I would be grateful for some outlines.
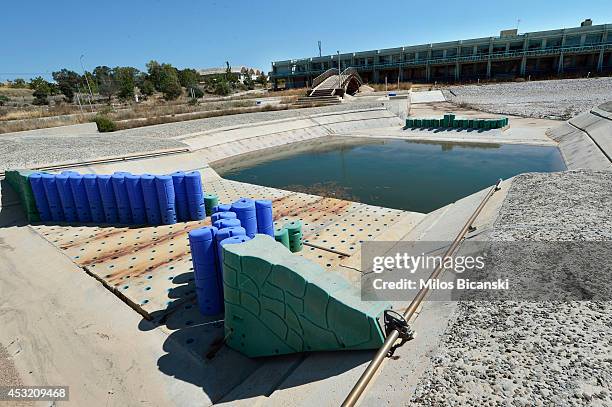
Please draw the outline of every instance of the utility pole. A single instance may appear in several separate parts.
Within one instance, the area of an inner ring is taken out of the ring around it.
[[[81,54],[80,59],[80,63],[82,70],[83,74],[85,77],[87,85],[89,92],[88,97],[90,105],[91,112],[95,111],[94,110],[92,104],[93,95],[88,79],[88,77],[84,69],[83,61],[84,55],[85,54]]]
[[[338,67],[338,78],[339,76],[338,83],[338,89],[342,88],[341,87],[341,75],[340,58],[340,54],[338,49],[337,54],[338,61],[337,59]]]

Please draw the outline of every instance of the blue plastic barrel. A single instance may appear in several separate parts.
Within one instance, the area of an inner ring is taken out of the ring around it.
[[[48,201],[43,183],[43,173],[37,172],[29,175],[28,179],[32,190],[35,201],[36,207],[39,213],[41,221],[44,222],[53,220],[52,217]]]
[[[92,220],[89,201],[83,180],[83,175],[76,173],[69,175],[69,181],[73,196],[77,215],[78,221],[82,223],[90,223]]]
[[[242,227],[237,226],[239,227],[228,227],[220,229],[218,229],[216,236],[217,241],[218,243],[227,238],[234,236],[246,236],[246,230]]]
[[[211,222],[215,222],[221,219],[236,219],[236,214],[233,212],[227,211],[229,212],[217,212],[212,214],[211,217]]]
[[[230,237],[237,236],[246,236],[246,230],[241,227],[227,227],[218,230],[216,236],[216,244],[217,258],[220,259],[222,258],[221,249],[221,244],[220,246],[221,241]],[[219,260],[219,270],[222,270],[221,260]]]
[[[65,220],[61,202],[57,188],[57,185],[55,175],[51,174],[43,174],[42,177],[43,185],[49,206],[51,216],[51,220],[55,222],[61,222]]]
[[[118,212],[112,181],[112,176],[103,174],[101,175],[97,175],[96,179],[101,200],[105,219],[105,222],[109,224],[114,224],[119,223]]]
[[[182,171],[177,171],[171,174],[174,189],[176,206],[177,221],[182,222],[189,220],[189,212],[186,189],[185,180],[185,173]]]
[[[241,223],[239,219],[220,219],[212,224],[214,225],[214,226],[220,229],[222,228],[231,227],[240,227]]]
[[[72,189],[71,190],[69,179],[71,172],[64,172],[66,173],[57,174],[55,177],[57,189],[63,212],[65,221],[72,223],[77,222],[78,220]]]
[[[119,223],[124,224],[128,224],[132,223],[132,217],[130,204],[127,190],[125,177],[130,173],[119,172],[115,172],[111,177],[112,183],[115,199],[117,206],[117,210]]]
[[[161,220],[157,190],[155,182],[155,176],[150,174],[143,174],[140,179],[140,182],[142,190],[145,208],[145,212],[148,224],[155,225],[161,224]]]
[[[125,184],[128,196],[130,208],[132,216],[132,221],[134,224],[143,225],[147,223],[143,193],[140,176],[131,174],[125,176]]]
[[[205,218],[206,214],[204,200],[204,192],[202,186],[201,175],[199,171],[194,171],[185,173],[184,180],[187,197],[188,209],[190,220],[201,220]]]
[[[224,212],[232,211],[231,210],[231,205],[229,204],[220,204],[213,207],[213,213]]]
[[[232,211],[236,213],[237,217],[241,222],[240,226],[245,227],[248,236],[252,238],[257,232],[257,228],[256,209],[255,202],[251,199],[246,198],[242,198],[232,203]]]
[[[206,227],[193,230],[188,234],[195,278],[196,291],[199,309],[203,315],[217,315],[223,311],[223,299],[222,276],[219,270],[216,253],[215,238],[217,231],[215,227]]]
[[[256,200],[255,203],[256,211],[257,229],[257,233],[262,234],[266,234],[274,238],[273,211],[271,200]]]
[[[155,176],[155,183],[157,192],[160,213],[161,224],[173,224],[177,221],[174,189],[172,177],[165,175]]]
[[[98,186],[97,180],[98,176],[95,174],[83,174],[83,182],[87,196],[92,221],[98,224],[105,222],[105,218],[103,205]]]

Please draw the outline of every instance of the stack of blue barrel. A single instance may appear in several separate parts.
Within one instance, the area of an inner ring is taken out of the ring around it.
[[[189,239],[196,284],[196,291],[199,309],[203,315],[217,315],[223,311],[222,271],[223,257],[223,246],[248,241],[258,233],[274,236],[272,202],[268,200],[254,201],[247,198],[242,198],[230,205],[222,204],[213,207],[213,213],[211,217],[212,226],[194,230],[189,233]]]
[[[170,176],[145,174],[137,175],[126,172],[116,172],[112,175],[82,174],[72,171],[65,171],[59,174],[33,173],[29,178],[34,198],[42,221],[77,223],[95,223],[153,225],[172,224],[178,221],[201,220],[205,218],[204,194],[200,175],[197,171],[186,173],[180,172],[174,173]]]

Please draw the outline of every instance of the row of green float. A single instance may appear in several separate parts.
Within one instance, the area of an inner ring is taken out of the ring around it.
[[[508,117],[492,119],[472,119],[456,118],[454,114],[445,114],[443,118],[432,119],[426,118],[410,118],[406,119],[406,128],[454,128],[477,129],[481,129],[483,130],[503,128],[508,125]]]

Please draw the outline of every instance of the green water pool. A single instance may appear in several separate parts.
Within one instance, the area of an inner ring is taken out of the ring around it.
[[[565,170],[565,166],[558,149],[554,147],[500,144],[419,142],[391,139],[360,139],[330,138],[323,142],[317,141],[311,145],[303,143],[298,147],[293,146],[256,152],[215,166],[220,175],[228,179],[260,185],[345,199],[381,206],[425,213],[432,211],[491,185],[499,178],[505,179],[518,174],[528,172],[549,172]]]

